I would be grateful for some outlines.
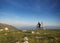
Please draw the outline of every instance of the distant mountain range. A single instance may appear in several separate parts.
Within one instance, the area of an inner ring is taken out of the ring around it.
[[[8,27],[10,29],[14,29],[25,30],[32,30],[37,29],[36,26],[13,26],[8,24],[0,23],[0,29],[5,29],[3,28]],[[44,29],[60,29],[60,27],[58,26],[59,27],[55,26],[45,26]]]
[[[25,30],[32,30],[37,29],[36,26],[20,26],[22,27],[18,26],[14,26],[18,28],[18,29]],[[60,29],[60,27],[58,26],[46,26],[42,28],[46,29]]]
[[[60,29],[60,26],[45,26],[46,29]]]

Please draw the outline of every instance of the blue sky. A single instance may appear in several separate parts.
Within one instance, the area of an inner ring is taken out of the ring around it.
[[[30,25],[29,26],[35,25],[39,22],[37,21],[42,22],[43,22],[46,27],[47,25],[50,26],[60,26],[60,19],[59,21],[60,17],[60,0],[0,0],[0,23],[5,23],[19,26],[26,26]]]

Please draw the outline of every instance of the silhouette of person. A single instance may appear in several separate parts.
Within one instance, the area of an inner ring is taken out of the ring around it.
[[[38,28],[41,28],[41,25],[38,21]]]

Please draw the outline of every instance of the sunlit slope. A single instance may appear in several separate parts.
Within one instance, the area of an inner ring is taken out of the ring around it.
[[[0,23],[0,29],[4,29],[7,28],[11,30],[12,28],[12,30],[16,30],[17,28],[13,26],[8,24]]]

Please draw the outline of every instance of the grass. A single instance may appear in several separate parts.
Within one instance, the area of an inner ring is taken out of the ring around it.
[[[22,43],[23,38],[24,36],[28,37],[29,41],[29,43],[43,43],[41,42],[46,43],[60,43],[60,30],[30,30],[23,32],[24,31],[14,30],[7,30],[9,31],[2,30],[4,31],[0,31],[0,43],[15,43],[17,39],[18,40],[19,40],[20,43]],[[34,31],[35,33],[33,34],[30,32]],[[38,35],[37,33],[38,31],[39,33]]]

